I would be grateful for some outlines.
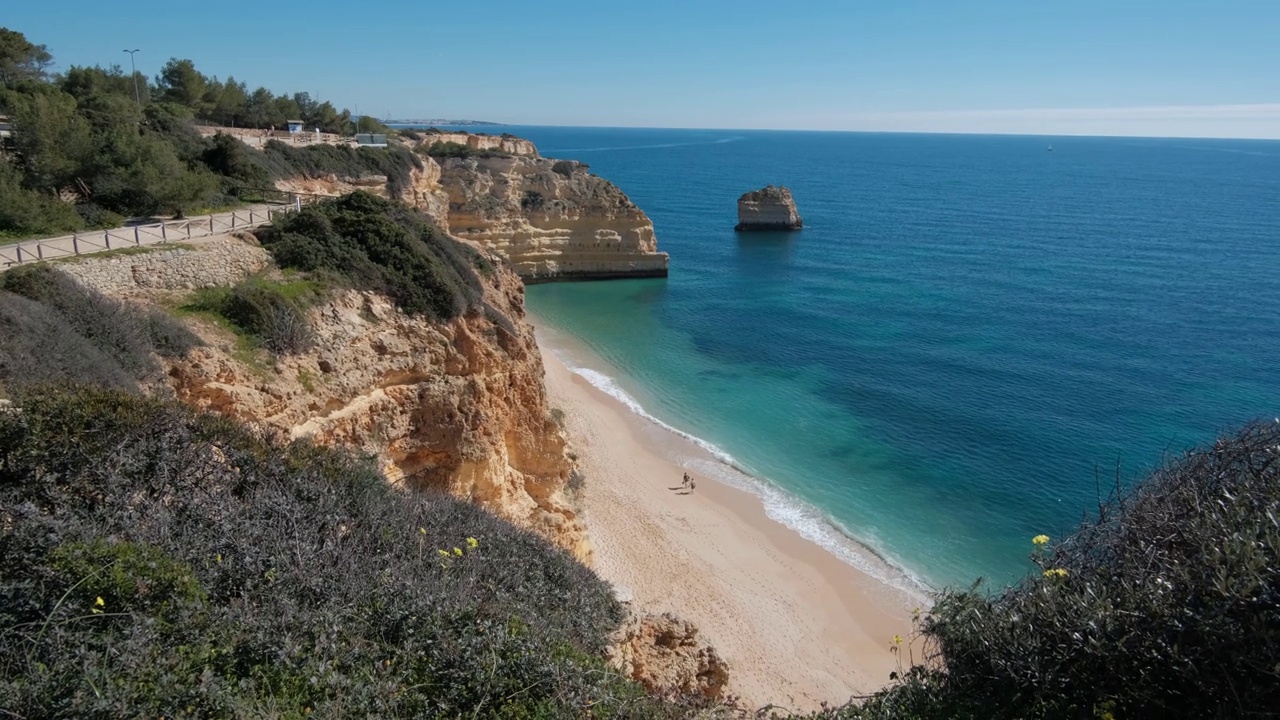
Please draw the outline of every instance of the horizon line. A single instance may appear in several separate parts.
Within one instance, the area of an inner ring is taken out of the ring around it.
[[[1037,108],[980,110],[874,111],[847,113],[816,118],[808,126],[780,127],[766,123],[752,127],[714,127],[673,124],[641,124],[637,125],[540,123],[495,123],[499,126],[662,129],[749,131],[838,132],[967,135],[1000,135],[1054,137],[1109,137],[1190,139],[1280,140],[1280,103],[1243,103],[1212,105],[1179,105],[1077,108]],[[1223,125],[1244,125],[1234,132]],[[1188,126],[1211,124],[1212,128]]]

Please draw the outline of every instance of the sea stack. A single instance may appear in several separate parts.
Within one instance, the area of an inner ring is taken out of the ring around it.
[[[789,189],[785,187],[770,185],[764,188],[746,193],[738,199],[738,222],[735,231],[785,231],[802,229],[803,223]]]

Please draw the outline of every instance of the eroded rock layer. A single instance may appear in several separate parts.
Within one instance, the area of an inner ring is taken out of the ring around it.
[[[531,157],[504,158],[442,159],[439,184],[448,197],[448,230],[453,236],[490,248],[509,258],[516,272],[528,282],[556,280],[631,277],[666,277],[669,256],[658,251],[652,221],[613,184],[588,172],[586,166],[577,162]]]
[[[657,615],[637,615],[631,614],[614,634],[605,655],[611,664],[625,675],[639,682],[652,692],[662,694],[698,694],[710,699],[718,698],[729,678],[728,666],[715,649],[699,638],[698,628],[691,623],[669,614]]]
[[[798,212],[790,190],[785,187],[769,185],[764,188],[746,193],[738,199],[738,223],[734,230],[740,231],[797,230],[802,228],[803,222]]]
[[[494,251],[509,259],[516,273],[527,282],[638,277],[667,277],[669,256],[658,250],[652,221],[617,186],[593,174],[581,163],[540,157],[531,141],[513,137],[440,132],[424,134],[418,148],[424,151],[437,142],[455,143],[477,151],[496,150],[494,157],[435,158],[422,154],[423,168],[411,171],[410,182],[397,199],[425,212],[443,230],[457,238]],[[296,178],[277,182],[278,189],[320,195],[339,195],[356,190],[365,190],[389,197],[384,180],[370,184],[374,179],[326,178]]]
[[[169,365],[169,380],[178,397],[191,405],[329,445],[353,447],[377,455],[389,480],[422,490],[443,492],[472,502],[544,536],[587,563],[592,553],[582,520],[564,492],[572,467],[563,437],[547,406],[542,362],[530,327],[524,320],[523,285],[513,273],[501,267],[486,282],[484,297],[487,307],[443,323],[405,315],[381,295],[346,290],[309,311],[316,338],[314,351],[267,361],[262,357],[246,357],[235,338],[209,324],[193,326],[209,343]],[[192,288],[235,281],[227,276],[227,249],[237,247],[245,258],[257,259],[263,251],[233,238],[224,238],[200,247],[135,258],[135,273],[78,273],[81,280],[92,285],[98,276],[114,280],[98,286],[103,292],[144,300],[173,302],[172,290],[162,290],[152,276],[167,276],[161,265],[181,266]],[[119,286],[117,275],[136,279],[132,288]],[[255,269],[247,262],[233,265],[247,273]],[[194,270],[203,267],[213,284]],[[86,266],[115,260],[85,260]]]

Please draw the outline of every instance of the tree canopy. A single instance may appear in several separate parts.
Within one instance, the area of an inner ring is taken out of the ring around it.
[[[170,59],[154,79],[113,66],[73,67],[58,75],[49,72],[54,56],[42,45],[34,44],[20,32],[0,27],[0,114],[10,116],[14,131],[11,141],[0,150],[0,237],[24,237],[119,225],[128,217],[173,215],[220,207],[235,201],[230,195],[236,188],[267,186],[273,178],[272,167],[281,172],[291,169],[231,139],[203,138],[192,129],[193,122],[246,128],[283,128],[288,120],[302,120],[307,127],[347,135],[357,132],[386,132],[386,128],[372,118],[353,118],[350,112],[304,93],[276,94],[262,87],[252,90],[241,80],[203,75],[190,59]],[[305,147],[294,154],[306,156],[324,151]],[[310,166],[302,156],[295,165]]]

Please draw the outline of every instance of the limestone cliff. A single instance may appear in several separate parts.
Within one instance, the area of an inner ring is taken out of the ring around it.
[[[555,542],[587,563],[592,551],[577,511],[563,493],[572,468],[563,438],[547,407],[541,360],[530,326],[524,321],[523,285],[511,271],[499,267],[485,287],[486,312],[473,312],[444,323],[404,315],[383,296],[349,290],[310,311],[317,338],[313,352],[273,360],[245,355],[235,338],[213,325],[196,324],[208,343],[169,365],[170,383],[180,399],[197,406],[325,444],[353,447],[377,455],[389,480],[423,490],[444,492],[476,503]],[[77,277],[107,293],[173,303],[173,286],[159,281],[175,273],[158,266],[182,268],[180,288],[235,282],[227,273],[261,268],[262,250],[232,238],[222,238],[193,248],[122,259],[135,267],[125,270],[106,266],[123,260],[85,260]],[[237,247],[245,262],[230,262],[227,255]]]
[[[436,143],[455,143],[476,151],[496,151],[516,155],[538,157],[538,152],[535,145],[531,141],[508,134],[496,136],[481,133],[453,132],[435,129],[422,132],[422,144],[426,146]]]
[[[588,172],[582,163],[527,157],[503,158],[443,158],[440,184],[448,198],[448,229],[453,236],[493,249],[508,258],[520,276],[529,282],[569,279],[632,277],[666,277],[669,257],[657,250],[653,226],[648,217],[613,184]]]
[[[785,187],[769,185],[764,188],[746,193],[738,199],[738,223],[734,230],[741,231],[772,230],[797,230],[802,228],[803,222],[798,212],[790,190]]]
[[[423,168],[411,171],[409,184],[397,198],[429,215],[438,226],[456,238],[496,252],[510,260],[516,273],[528,283],[558,280],[668,276],[668,255],[658,251],[652,221],[617,186],[589,172],[587,166],[574,161],[559,161],[541,157],[532,142],[516,137],[437,132],[423,135],[417,149],[424,151],[436,142],[454,142],[475,150],[494,150],[507,156],[452,158],[422,157]],[[314,179],[297,178],[277,182],[278,189],[311,194],[338,195],[362,188],[389,197],[384,179],[325,177]]]

